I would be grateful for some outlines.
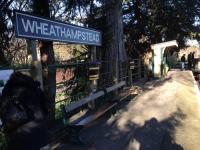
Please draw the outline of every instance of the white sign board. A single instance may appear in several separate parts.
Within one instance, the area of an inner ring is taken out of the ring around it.
[[[0,88],[0,96],[1,94],[3,89],[5,84],[6,84],[9,79],[11,75],[14,71],[15,70],[10,70],[12,69],[8,70],[0,70],[0,81],[4,82],[3,83],[2,87],[1,85]]]

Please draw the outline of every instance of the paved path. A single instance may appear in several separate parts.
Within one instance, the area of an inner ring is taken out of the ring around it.
[[[81,150],[85,149],[94,150],[200,150],[200,95],[197,86],[190,71],[171,71],[166,79],[162,81],[153,81],[146,84],[144,88],[144,92],[135,99],[122,105],[120,111],[115,115],[110,117],[109,119],[103,118],[98,122],[83,131],[81,135],[84,141],[89,144],[85,146],[77,146],[66,144],[60,145],[60,149],[68,149],[72,150],[74,149]]]

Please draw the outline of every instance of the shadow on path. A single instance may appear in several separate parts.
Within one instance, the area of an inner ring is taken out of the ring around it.
[[[134,137],[133,138],[138,142],[133,142],[132,145],[127,148],[127,149],[140,150],[183,150],[183,148],[179,145],[174,142],[173,136],[172,134],[173,132],[174,131],[169,128],[163,128],[167,126],[173,128],[171,124],[168,122],[172,121],[173,123],[174,119],[173,121],[169,119],[170,120],[165,120],[165,121],[160,123],[154,118],[151,119],[145,122],[145,125],[141,127],[136,129],[136,133]],[[169,125],[166,125],[167,124]]]
[[[63,150],[67,149],[74,150],[185,150],[181,146],[174,142],[173,134],[176,126],[181,126],[181,121],[187,117],[183,114],[179,108],[176,113],[172,114],[169,118],[160,122],[155,118],[152,118],[146,121],[145,121],[144,125],[140,127],[132,122],[127,123],[124,130],[120,129],[117,124],[117,119],[110,124],[107,123],[107,119],[103,118],[97,123],[90,127],[86,129],[82,132],[81,136],[83,140],[86,144],[81,146],[67,143],[64,143],[59,149]]]

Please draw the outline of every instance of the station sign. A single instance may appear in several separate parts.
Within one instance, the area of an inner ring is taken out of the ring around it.
[[[79,26],[61,22],[41,17],[36,16],[26,13],[19,11],[15,11],[15,24],[16,36],[18,37],[34,39],[57,41],[71,43],[83,44],[90,45],[101,46],[102,37],[101,36],[101,32],[96,30]]]

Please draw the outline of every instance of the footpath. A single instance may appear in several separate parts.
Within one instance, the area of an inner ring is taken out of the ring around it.
[[[175,70],[169,72],[168,76],[163,81],[153,81],[147,82],[143,88],[143,92],[131,101],[126,102],[120,106],[119,111],[114,115],[110,117],[103,117],[92,125],[81,132],[81,136],[86,145],[75,145],[66,143],[57,145],[57,149],[84,150],[200,150],[200,95],[198,87],[194,79],[191,71],[183,71]]]

